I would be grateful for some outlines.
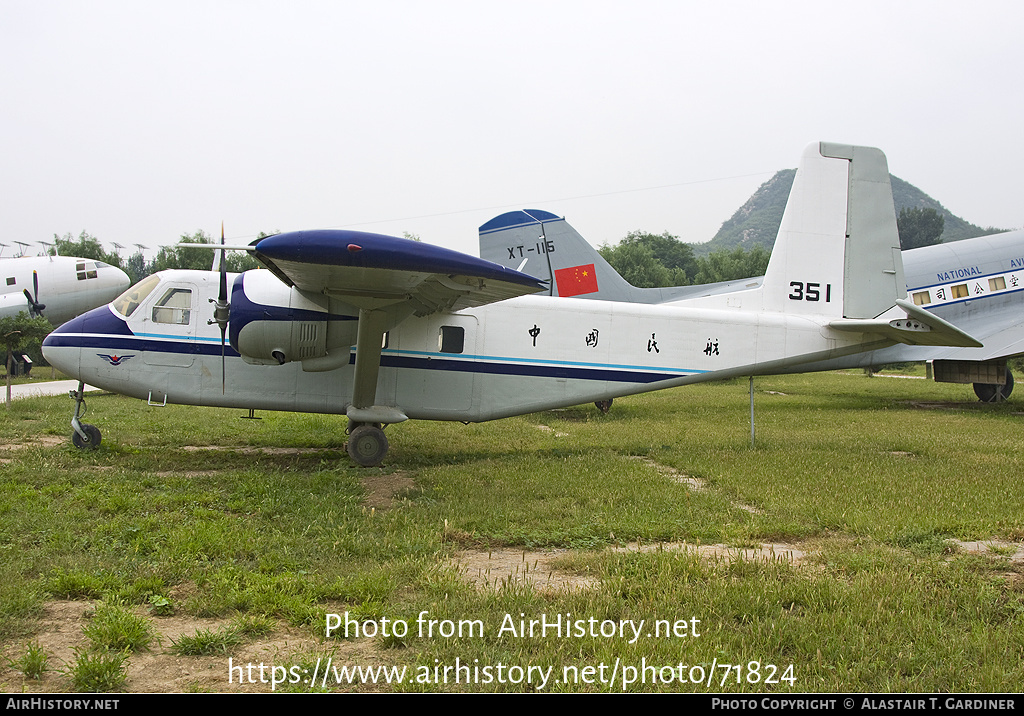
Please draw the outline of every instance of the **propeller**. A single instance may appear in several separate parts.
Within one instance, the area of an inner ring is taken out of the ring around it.
[[[36,271],[33,271],[33,289],[34,295],[29,293],[27,288],[23,291],[29,305],[31,316],[43,316],[42,312],[46,308],[45,304],[40,303],[38,299],[38,275]]]
[[[225,243],[224,227],[222,221],[222,228],[220,256],[220,281],[218,298],[214,303],[214,318],[209,323],[217,323],[221,333],[222,355],[222,395],[226,392],[225,354],[226,348],[226,333],[230,312],[230,305],[227,292],[227,273],[224,247]]]

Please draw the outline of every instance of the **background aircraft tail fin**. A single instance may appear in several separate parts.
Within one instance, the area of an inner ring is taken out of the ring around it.
[[[479,257],[549,282],[551,295],[556,296],[639,303],[658,303],[707,293],[703,287],[681,287],[638,288],[632,285],[613,269],[594,247],[588,242],[563,218],[542,210],[531,209],[505,213],[489,221],[479,228]],[[716,290],[724,290],[715,284]]]
[[[508,212],[489,221],[479,228],[480,257],[550,282],[550,295],[566,297],[595,298],[617,301],[637,300],[634,295],[637,289],[626,282],[580,234],[561,217],[542,210],[533,209]]]
[[[884,154],[879,149],[821,142],[808,146],[802,156],[764,280],[764,305],[765,309],[796,313],[823,314],[854,319],[873,319],[893,307],[898,299],[907,297],[888,167]]]

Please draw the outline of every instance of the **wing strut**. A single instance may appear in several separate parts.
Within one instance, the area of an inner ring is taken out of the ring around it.
[[[383,337],[389,323],[389,315],[385,310],[365,308],[360,308],[357,334],[356,353],[352,402],[346,414],[353,423],[369,423],[390,424],[408,420],[407,416],[395,407],[375,405]]]

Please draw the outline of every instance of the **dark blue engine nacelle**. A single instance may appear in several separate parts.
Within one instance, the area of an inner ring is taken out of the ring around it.
[[[277,365],[300,360],[305,371],[332,370],[348,363],[350,358],[350,347],[356,343],[358,315],[330,314],[328,296],[310,294],[284,284],[269,271],[252,270],[239,275],[235,280],[231,291],[229,331],[230,343],[246,362],[254,364]]]

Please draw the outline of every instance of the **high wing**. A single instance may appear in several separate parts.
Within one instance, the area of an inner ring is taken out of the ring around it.
[[[482,259],[428,244],[377,234],[338,230],[320,230],[279,234],[254,242],[252,253],[284,282],[304,291],[327,294],[361,306],[403,303],[418,317],[440,311],[456,311],[545,290],[547,286],[536,278]]]
[[[384,333],[411,315],[424,316],[432,313],[457,311],[546,290],[545,284],[533,277],[482,259],[428,244],[376,234],[341,230],[319,230],[279,234],[256,241],[250,249],[256,258],[285,283],[304,292],[326,295],[359,309],[352,403],[346,414],[354,423],[396,423],[408,418],[397,407],[375,405],[378,376]]]

